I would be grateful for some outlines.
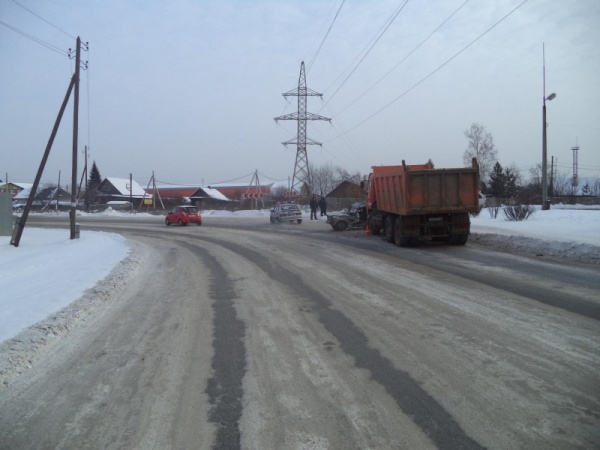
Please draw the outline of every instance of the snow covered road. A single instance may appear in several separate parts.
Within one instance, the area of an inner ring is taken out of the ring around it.
[[[123,233],[136,248],[139,260],[117,294],[71,330],[0,393],[0,438],[12,447],[95,448],[340,448],[543,448],[594,447],[600,443],[600,401],[597,394],[600,332],[595,314],[600,288],[597,267],[564,266],[476,248],[437,246],[404,250],[360,233],[334,233],[320,223],[272,225],[263,220],[235,224],[217,219],[200,227],[164,227],[151,222],[107,222],[99,228]],[[564,306],[574,302],[582,307],[574,311]]]

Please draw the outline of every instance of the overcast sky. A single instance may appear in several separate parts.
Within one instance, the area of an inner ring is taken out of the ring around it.
[[[309,97],[307,111],[331,118],[332,122],[309,121],[307,136],[324,145],[307,147],[310,164],[331,164],[353,172],[368,173],[371,165],[427,162],[430,157],[437,167],[461,167],[468,142],[463,133],[475,122],[492,134],[503,167],[515,163],[524,175],[542,159],[543,43],[546,63],[546,96],[555,91],[558,97],[547,103],[548,156],[558,158],[558,171],[572,176],[573,146],[579,145],[579,177],[600,177],[600,0],[464,0],[409,0],[393,20],[405,0],[266,1],[170,0],[87,0],[0,0],[0,179],[32,183],[69,84],[74,64],[65,54],[79,35],[90,47],[82,56],[89,68],[81,73],[78,179],[83,170],[85,145],[103,177],[132,177],[145,187],[154,171],[157,181],[179,184],[209,184],[234,180],[248,183],[257,169],[262,183],[288,179],[293,173],[297,148],[280,144],[296,137],[296,121],[274,122],[274,117],[297,111],[297,97],[283,98],[282,93],[297,88],[301,61],[305,61],[307,86],[324,97]],[[73,118],[71,100],[41,180],[56,183],[61,171],[61,185],[70,184]]]

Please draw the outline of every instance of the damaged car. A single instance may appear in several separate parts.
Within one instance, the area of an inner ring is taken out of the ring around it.
[[[327,215],[327,221],[335,231],[343,231],[347,229],[358,229],[365,228],[367,221],[367,210],[365,200],[352,204],[350,208],[347,208],[340,211],[329,213]]]

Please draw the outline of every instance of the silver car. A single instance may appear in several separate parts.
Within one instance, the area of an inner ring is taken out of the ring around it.
[[[291,202],[278,204],[270,210],[270,219],[271,223],[283,222],[288,221],[288,222],[295,221],[299,224],[302,223],[302,211],[298,205]]]
[[[335,231],[343,231],[347,229],[356,229],[365,228],[367,220],[366,202],[362,201],[352,204],[351,209],[343,209],[342,211],[334,212],[327,214],[327,221]]]

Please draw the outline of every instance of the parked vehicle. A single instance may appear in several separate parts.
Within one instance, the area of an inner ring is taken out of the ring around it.
[[[327,214],[327,221],[335,231],[342,231],[349,229],[365,228],[367,221],[367,210],[365,201],[357,202],[351,205],[350,209],[345,209]]]
[[[479,213],[486,205],[487,207],[487,198],[484,193],[479,192],[479,202],[478,200],[479,208]]]
[[[455,245],[463,245],[467,242],[470,230],[470,222],[469,213],[477,213],[479,209],[479,173],[477,161],[473,158],[471,168],[433,169],[432,164],[406,165],[404,160],[400,166],[372,166],[373,171],[369,176],[367,201],[368,225],[372,234],[384,234],[386,240],[400,246],[412,246],[424,241],[440,241]]]
[[[197,207],[191,206],[176,206],[169,211],[165,219],[165,224],[168,226],[175,223],[181,226],[187,225],[191,223],[195,223],[199,226],[202,225],[202,217]]]
[[[295,221],[299,224],[302,223],[302,211],[298,205],[292,202],[288,202],[284,203],[280,203],[270,210],[270,222],[273,223],[282,222],[289,221],[287,222]]]

